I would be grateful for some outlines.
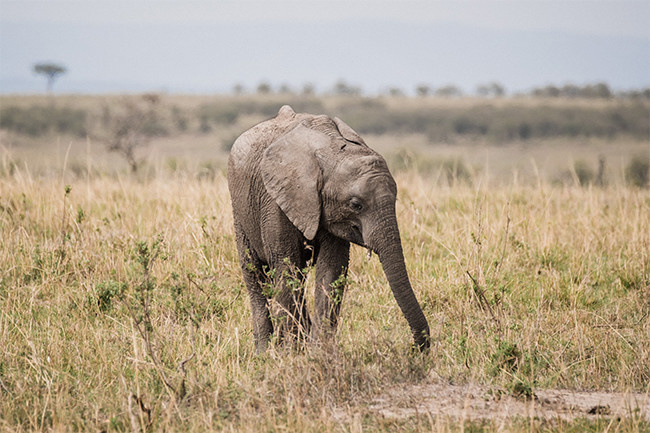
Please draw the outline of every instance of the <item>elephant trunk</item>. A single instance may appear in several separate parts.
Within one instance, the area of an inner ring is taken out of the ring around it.
[[[388,216],[378,224],[369,236],[368,244],[374,252],[378,255],[391,289],[397,302],[411,329],[416,346],[422,351],[428,348],[430,344],[430,333],[428,324],[411,286],[405,264],[399,231],[394,211],[387,212]]]

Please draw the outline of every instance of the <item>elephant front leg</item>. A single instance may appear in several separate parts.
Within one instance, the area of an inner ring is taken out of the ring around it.
[[[346,241],[328,234],[322,239],[316,267],[315,310],[311,335],[314,340],[330,339],[335,333],[346,283],[350,244]]]
[[[255,289],[251,290],[249,286],[249,296],[253,321],[253,331],[255,342],[255,346],[257,354],[264,352],[267,347],[273,332],[273,327],[268,306],[268,300],[263,294],[261,290]],[[257,283],[252,283],[257,285]]]
[[[275,286],[279,287],[273,298],[272,302],[275,306],[273,313],[275,324],[275,331],[279,341],[285,342],[297,343],[303,340],[305,336],[309,334],[311,323],[306,304],[306,300],[304,296],[304,288],[305,276],[300,268],[286,260],[276,268],[278,274]]]

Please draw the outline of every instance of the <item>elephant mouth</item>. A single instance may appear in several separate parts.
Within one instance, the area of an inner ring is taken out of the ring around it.
[[[350,241],[356,244],[365,248],[368,248],[364,241],[361,227],[360,225],[356,223],[352,223],[351,226],[351,237]]]

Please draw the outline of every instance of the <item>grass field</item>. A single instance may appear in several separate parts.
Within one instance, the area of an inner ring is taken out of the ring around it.
[[[484,384],[496,393],[530,395],[544,388],[650,392],[650,195],[647,191],[621,188],[504,187],[494,190],[471,186],[435,187],[414,172],[400,175],[399,215],[408,266],[415,289],[431,324],[433,345],[425,356],[409,352],[410,334],[388,287],[376,257],[368,259],[360,248],[353,249],[350,279],[336,344],[323,350],[310,347],[298,352],[278,346],[262,357],[254,354],[248,304],[237,263],[227,187],[221,174],[212,181],[160,178],[144,182],[129,179],[37,180],[19,171],[1,179],[0,330],[1,427],[8,430],[101,431],[161,430],[326,431],[419,431],[442,425],[452,430],[462,429],[463,423],[421,416],[389,421],[367,409],[371,399],[390,387],[442,382]],[[650,425],[635,417],[605,422],[615,430],[642,431]],[[561,424],[514,419],[508,428],[563,429]],[[467,424],[488,431],[499,430],[497,423]]]
[[[350,276],[336,342],[326,347],[307,346],[300,351],[274,345],[265,355],[255,355],[247,296],[237,263],[229,196],[223,172],[216,162],[210,176],[196,176],[205,161],[167,141],[158,148],[146,176],[101,170],[111,162],[88,142],[63,139],[47,148],[25,139],[25,147],[5,146],[0,176],[0,431],[318,431],[329,432],[392,431],[650,431],[650,413],[631,409],[623,416],[602,410],[593,415],[579,411],[569,418],[525,416],[503,418],[418,412],[392,417],[376,409],[379,400],[398,409],[415,407],[423,392],[409,394],[408,390],[444,386],[477,386],[479,399],[495,402],[509,398],[524,401],[551,389],[632,393],[649,399],[650,384],[650,190],[625,186],[620,173],[606,187],[580,186],[578,182],[555,183],[544,169],[520,182],[511,172],[493,181],[494,169],[464,178],[451,176],[434,162],[440,147],[423,151],[407,165],[393,159],[399,191],[397,210],[410,278],[431,326],[432,348],[425,355],[410,352],[411,335],[385,280],[379,261],[358,247],[352,249]],[[614,156],[647,150],[647,142],[597,143]],[[390,152],[390,137],[372,137],[384,153]],[[523,155],[527,170],[534,172],[542,165]],[[568,159],[558,142],[552,157],[559,161]],[[429,161],[424,167],[412,161]]]

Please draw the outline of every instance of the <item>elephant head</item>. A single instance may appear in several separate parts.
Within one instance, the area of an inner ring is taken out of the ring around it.
[[[405,264],[395,209],[397,187],[384,159],[376,152],[369,148],[354,130],[338,118],[331,119],[326,116],[313,116],[298,120],[298,124],[268,146],[264,154],[262,164],[262,176],[266,189],[291,222],[299,229],[308,240],[316,238],[321,231],[328,232],[337,237],[372,250],[379,258],[393,294],[411,329],[417,347],[424,349],[429,346],[429,327],[411,286]]]

